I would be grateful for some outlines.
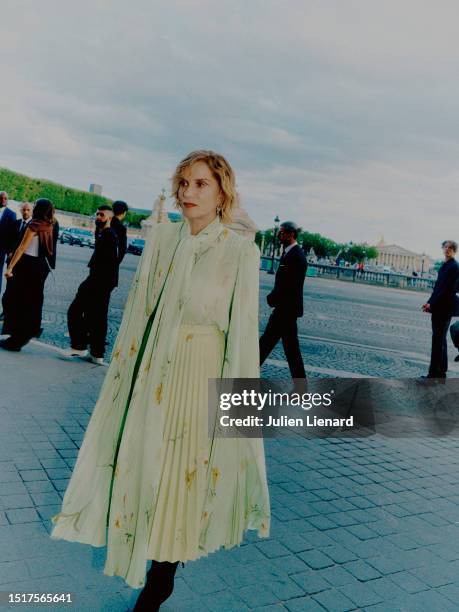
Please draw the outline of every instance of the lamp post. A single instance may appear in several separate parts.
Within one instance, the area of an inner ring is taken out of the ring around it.
[[[271,267],[268,273],[270,274],[274,274],[274,268],[275,252],[276,240],[279,227],[280,220],[278,216],[276,215],[274,222],[273,239],[272,246]]]
[[[421,278],[422,278],[424,273],[425,257],[425,253],[422,253],[421,270]]]

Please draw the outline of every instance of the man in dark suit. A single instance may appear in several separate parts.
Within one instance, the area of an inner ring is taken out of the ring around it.
[[[283,246],[283,252],[275,278],[274,289],[267,295],[267,303],[274,309],[270,317],[266,328],[260,339],[260,365],[264,362],[279,340],[282,339],[283,346],[289,366],[292,378],[305,378],[305,370],[298,339],[297,318],[303,316],[303,288],[307,265],[305,256],[302,250],[298,245],[296,240],[298,235],[299,229],[295,223],[289,221],[281,224],[278,236],[279,240]]]
[[[125,226],[122,222],[126,216],[128,209],[128,205],[123,201],[118,200],[114,202],[112,206],[113,214],[114,215],[111,222],[111,228],[116,232],[118,240],[119,256],[119,264],[123,259],[127,250],[127,230]]]
[[[441,243],[445,260],[439,270],[438,275],[432,294],[426,304],[422,306],[423,311],[432,314],[432,339],[431,360],[428,374],[426,378],[445,378],[448,367],[447,348],[447,334],[452,316],[458,313],[458,300],[456,293],[459,287],[459,265],[454,257],[457,251],[458,246],[456,242],[448,240]]]
[[[22,217],[14,222],[14,231],[13,236],[12,243],[10,247],[10,256],[15,251],[21,242],[23,238],[28,225],[32,219],[33,207],[30,202],[23,202],[19,208]]]
[[[4,191],[0,191],[0,296],[1,294],[3,275],[3,268],[6,256],[8,255],[13,245],[15,234],[15,229],[16,215],[8,206],[8,194]]]
[[[98,365],[106,365],[103,360],[108,323],[108,310],[111,292],[118,283],[118,276],[119,260],[117,235],[110,225],[113,215],[112,209],[107,205],[103,205],[98,208],[96,215],[96,223],[97,233],[94,251],[88,264],[90,270],[89,275],[80,285],[75,298],[69,308],[67,314],[68,326],[71,343],[71,348],[63,353],[64,358],[71,359],[80,357]],[[88,344],[90,349],[89,355],[87,350]]]

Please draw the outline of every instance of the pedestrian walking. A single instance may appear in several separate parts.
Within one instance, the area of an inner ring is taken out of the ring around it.
[[[119,263],[121,263],[127,251],[127,231],[126,227],[123,223],[128,211],[128,206],[125,201],[117,200],[112,204],[113,216],[111,223],[111,228],[116,232],[118,240],[118,245]]]
[[[444,256],[444,261],[439,270],[432,294],[427,302],[422,307],[423,311],[431,314],[432,338],[431,359],[428,374],[424,378],[445,378],[448,367],[447,346],[447,334],[451,321],[452,316],[459,315],[459,298],[455,295],[459,288],[459,265],[455,258],[458,246],[456,242],[451,240],[447,240],[442,243],[442,248]]]
[[[96,238],[94,251],[88,264],[89,270],[89,275],[79,286],[77,293],[68,310],[67,317],[71,347],[61,354],[66,359],[83,358],[97,365],[106,365],[103,359],[105,352],[108,323],[108,311],[111,293],[118,283],[119,264],[118,241],[116,233],[111,227],[113,212],[109,205],[101,205],[96,211]]]
[[[2,293],[3,270],[6,257],[11,250],[14,242],[16,214],[8,206],[8,194],[4,191],[0,191],[0,297]],[[0,313],[0,320],[4,319],[4,313]]]
[[[54,217],[54,208],[50,200],[42,198],[36,201],[33,210],[32,219],[28,224],[21,241],[14,253],[5,273],[7,280],[7,287],[2,299],[4,316],[3,334],[10,336],[0,342],[0,348],[12,351],[18,351],[34,337],[40,336],[42,331],[41,326],[45,282],[50,270],[55,267],[56,255],[56,246],[58,234],[58,224]]]
[[[260,339],[260,365],[264,362],[281,338],[292,378],[297,379],[305,378],[305,369],[299,345],[297,323],[297,319],[303,315],[303,289],[307,266],[306,257],[296,241],[299,231],[298,227],[295,222],[288,221],[281,224],[278,236],[283,248],[283,252],[275,278],[274,288],[267,296],[267,303],[273,310],[265,330]]]
[[[209,433],[208,412],[208,378],[258,378],[258,297],[259,251],[254,243],[225,228],[236,198],[234,171],[224,157],[211,151],[194,151],[178,164],[172,180],[173,194],[185,220],[181,222],[156,225],[150,232],[131,290],[107,375],[82,445],[60,512],[54,519],[53,537],[107,547],[106,574],[122,576],[134,589],[144,585],[147,559],[152,561],[145,585],[134,610],[155,610],[172,593],[177,563],[201,558],[223,546],[229,548],[240,544],[247,529],[255,529],[261,537],[269,535],[269,501],[262,439],[221,438]]]

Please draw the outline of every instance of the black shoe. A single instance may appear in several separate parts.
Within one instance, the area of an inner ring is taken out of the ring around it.
[[[136,602],[133,612],[156,612],[160,609],[160,605],[169,598],[173,591],[174,585],[174,578],[178,564],[178,562],[162,562],[152,561],[151,567],[147,574],[147,581]]]
[[[455,358],[454,360],[455,362],[459,362],[459,353]]]
[[[21,351],[21,347],[19,347],[15,345],[8,342],[9,338],[5,340],[1,340],[0,343],[0,348],[2,348],[5,350],[11,351],[13,352],[17,352]]]

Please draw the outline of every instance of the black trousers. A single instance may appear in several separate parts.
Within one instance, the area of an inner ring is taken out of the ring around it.
[[[456,321],[450,328],[450,330],[451,338],[455,347],[455,348],[459,349],[459,321]]]
[[[451,317],[442,313],[432,313],[432,337],[431,360],[429,370],[429,376],[442,378],[445,377],[448,367],[447,344],[447,334],[451,321]]]
[[[7,342],[19,348],[28,343],[32,338],[40,333],[44,295],[44,285],[49,272],[49,268],[45,258],[32,256],[24,254],[18,262],[13,271],[13,277],[8,279],[6,288],[2,301],[4,316],[3,333],[11,335]]]
[[[277,309],[274,309],[269,319],[268,323],[264,332],[260,339],[260,366],[264,362],[281,338],[282,342],[292,378],[305,378],[305,370],[298,339],[297,318],[293,315],[279,312]]]
[[[89,346],[91,354],[95,357],[104,357],[108,323],[108,310],[111,292],[113,287],[101,284],[94,279],[89,277],[80,284],[76,295],[68,310],[67,319],[72,349],[85,350]]]

